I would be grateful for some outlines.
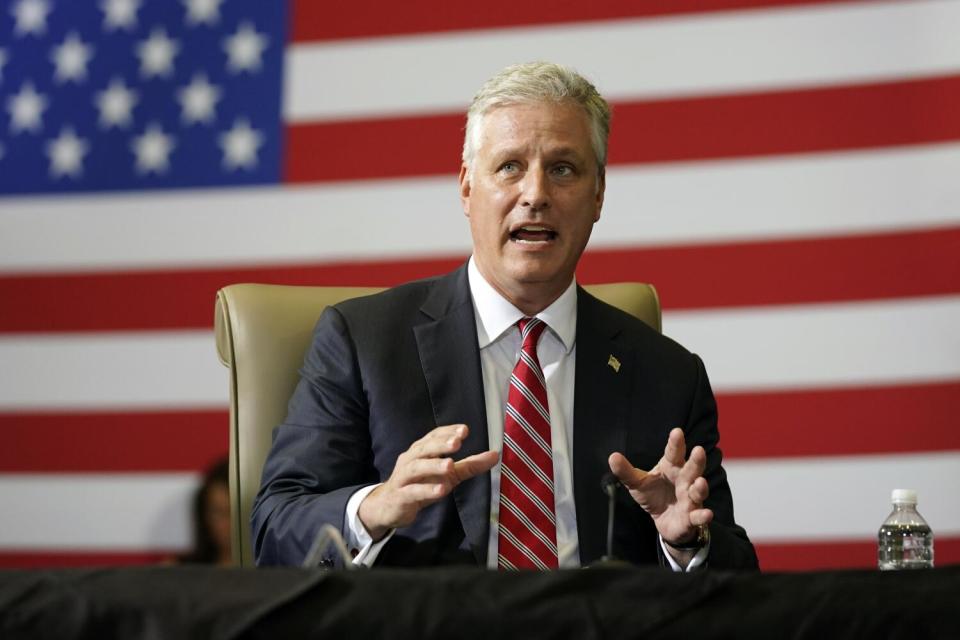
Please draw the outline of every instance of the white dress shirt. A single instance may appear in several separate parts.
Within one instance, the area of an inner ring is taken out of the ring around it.
[[[577,292],[576,283],[572,281],[558,299],[536,316],[547,325],[537,345],[537,354],[546,381],[554,471],[554,490],[558,559],[560,568],[580,567],[575,507],[572,483],[572,457],[570,453],[572,440],[576,346],[576,324]],[[522,343],[517,322],[526,315],[501,296],[482,276],[471,258],[468,267],[468,276],[474,305],[483,380],[489,449],[501,452],[510,378],[519,358]],[[487,561],[488,568],[497,568],[500,464],[491,469],[491,509]]]
[[[537,315],[547,326],[538,343],[537,354],[546,381],[553,453],[557,544],[559,567],[564,568],[580,567],[575,505],[572,482],[572,455],[576,344],[577,290],[574,280],[561,296]],[[520,355],[521,339],[516,323],[526,315],[500,295],[482,276],[471,257],[468,266],[468,278],[475,314],[487,419],[488,449],[501,451],[509,379]],[[392,531],[375,544],[360,521],[358,514],[360,502],[378,485],[371,485],[354,493],[348,502],[345,515],[348,547],[359,550],[354,559],[355,564],[371,566],[382,547],[393,535]],[[497,569],[500,464],[491,469],[491,506],[487,561],[488,568]],[[689,571],[704,563],[708,548],[699,551],[685,570]],[[664,553],[675,571],[683,571],[664,548]]]

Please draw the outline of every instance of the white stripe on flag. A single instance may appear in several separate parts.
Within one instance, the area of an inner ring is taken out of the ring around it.
[[[960,296],[897,299],[887,301],[665,313],[664,332],[704,357],[715,391],[785,388],[811,388],[960,379]],[[99,334],[0,336],[0,409],[126,407],[225,407],[228,395],[227,373],[216,358],[212,332],[198,331],[123,332]]]
[[[743,92],[776,88],[836,84],[948,73],[960,71],[959,3],[951,0],[892,3],[850,3],[641,19],[364,39],[294,45],[286,54],[284,112],[290,122],[464,110],[474,92],[492,73],[519,61],[544,60],[567,64],[589,77],[607,99]]]
[[[664,313],[664,332],[704,358],[715,390],[736,391],[783,388],[792,389],[926,381],[960,378],[960,295],[876,301],[672,312]]]
[[[469,229],[460,209],[455,176],[307,186],[147,193],[139,196],[117,195],[4,199],[0,208],[0,270],[8,272],[270,263],[311,262],[415,257],[469,254]],[[590,247],[677,244],[927,228],[960,223],[960,143],[894,149],[757,159],[702,162],[639,167],[621,166],[609,168],[603,218],[594,228]]]
[[[960,512],[956,508],[956,496],[960,491],[960,452],[926,454],[746,460],[732,460],[725,463],[734,496],[736,516],[755,542],[768,542],[871,539],[890,510],[890,491],[894,488],[918,489],[920,510],[937,535],[960,535]],[[0,509],[5,516],[0,532],[0,549],[148,550],[185,548],[189,543],[188,500],[199,479],[192,473],[150,474],[0,474]]]
[[[203,330],[183,331],[127,332],[94,334],[12,335],[0,336],[0,407],[6,409],[111,408],[194,407],[226,407],[228,400],[228,371],[218,361],[212,332]]]
[[[188,473],[132,473],[126,474],[0,474],[0,511],[3,515],[3,525],[0,529],[0,548],[28,548],[32,550],[119,550],[182,549],[190,544],[190,497],[198,483],[198,476]]]
[[[960,486],[960,452],[941,453],[745,460],[732,460],[725,463],[734,499],[736,520],[745,527],[754,542],[835,540],[873,538],[891,510],[890,493],[894,488],[909,488],[918,490],[918,509],[936,534],[955,535],[960,533],[960,511],[956,507]],[[904,430],[912,426],[905,422]]]

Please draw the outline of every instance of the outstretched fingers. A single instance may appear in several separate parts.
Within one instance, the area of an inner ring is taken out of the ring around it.
[[[406,489],[407,496],[417,500],[425,500],[436,499],[445,495],[461,482],[491,469],[500,458],[496,451],[488,451],[472,455],[456,462],[450,456],[460,449],[463,441],[469,431],[465,425],[451,425],[435,429],[412,445],[408,451],[401,455],[403,464],[398,464],[397,468],[399,485]],[[407,489],[411,486],[417,487],[413,489]]]
[[[709,495],[709,488],[705,479],[701,477],[694,480],[690,485],[687,490],[688,497],[692,504],[696,506],[702,506]]]
[[[664,453],[663,460],[673,466],[679,468],[683,466],[686,456],[686,448],[685,437],[682,429],[675,428],[670,431]]]
[[[708,525],[712,520],[714,515],[712,510],[708,508],[701,508],[689,512],[688,517],[692,526]]]
[[[415,442],[404,452],[398,456],[394,470],[386,481],[369,493],[361,503],[358,515],[364,526],[374,539],[380,539],[389,529],[411,524],[421,508],[446,496],[462,481],[487,470],[497,463],[497,452],[486,452],[468,457],[456,463],[451,456],[459,451],[470,430],[464,424],[438,426]]]
[[[397,469],[401,475],[399,479],[401,485],[420,482],[430,482],[436,479],[441,479],[449,475],[454,470],[454,462],[449,458],[417,458],[411,460],[401,467]]]
[[[702,447],[696,445],[691,452],[689,459],[682,465],[677,476],[676,482],[677,486],[685,490],[689,488],[697,479],[702,477],[706,467],[706,454]]]
[[[443,426],[436,428],[423,437],[412,444],[408,450],[402,455],[409,459],[432,458],[450,455],[458,450],[469,432],[465,424]]]

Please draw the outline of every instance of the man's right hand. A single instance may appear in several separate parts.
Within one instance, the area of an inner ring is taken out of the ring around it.
[[[394,470],[388,480],[376,488],[361,502],[358,515],[361,522],[374,541],[379,541],[389,530],[411,524],[421,509],[447,496],[457,485],[465,480],[490,470],[500,459],[497,451],[488,451],[470,456],[456,462],[449,456],[459,450],[469,431],[465,424],[436,427],[398,457]]]

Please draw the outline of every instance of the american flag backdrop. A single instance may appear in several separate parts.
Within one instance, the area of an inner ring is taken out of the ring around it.
[[[208,0],[0,0],[0,566],[150,562],[181,551],[190,544],[188,503],[201,471],[227,448],[227,374],[216,359],[212,333],[213,293],[233,282],[384,286],[451,270],[468,256],[470,239],[455,187],[465,108],[482,81],[507,64],[542,59],[569,64],[591,78],[614,107],[606,204],[578,274],[581,283],[636,280],[655,283],[664,306],[664,331],[704,358],[719,401],[721,440],[739,519],[755,541],[765,570],[875,566],[875,532],[888,513],[891,488],[914,488],[936,536],[936,564],[960,562],[960,1],[685,0],[489,3]]]

